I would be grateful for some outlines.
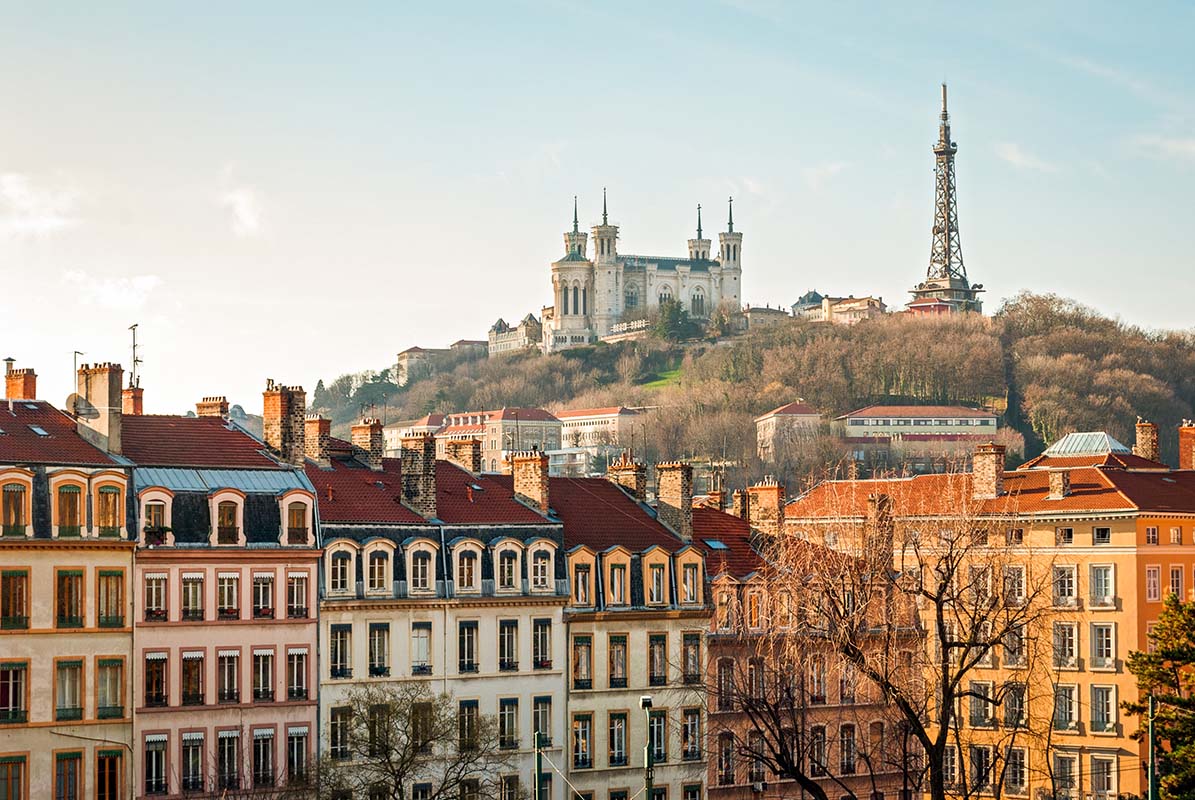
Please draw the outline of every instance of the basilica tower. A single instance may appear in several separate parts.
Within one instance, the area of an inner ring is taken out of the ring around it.
[[[596,336],[603,336],[609,333],[612,326],[622,315],[623,289],[622,267],[617,252],[618,226],[609,223],[605,188],[603,190],[602,223],[592,228],[592,236],[595,248],[592,273],[594,290],[593,295],[592,324]]]
[[[701,213],[701,206],[697,205],[697,238],[688,240],[689,257],[690,261],[704,261],[709,259],[711,241],[703,236]]]
[[[722,267],[722,283],[719,294],[721,302],[733,306],[735,312],[739,310],[741,303],[741,257],[742,233],[734,231],[733,212],[733,197],[728,199],[728,214],[727,231],[719,234],[720,250],[720,260]]]

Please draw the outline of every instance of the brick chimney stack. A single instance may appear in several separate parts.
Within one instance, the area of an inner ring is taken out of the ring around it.
[[[635,460],[625,449],[617,459],[609,464],[606,474],[608,480],[619,485],[635,498],[639,502],[646,502],[647,480],[647,470],[646,465]]]
[[[1189,420],[1183,420],[1178,430],[1179,458],[1179,469],[1195,469],[1195,421]]]
[[[143,403],[144,391],[142,387],[138,386],[128,386],[122,390],[122,413],[126,416],[138,416],[143,415]]]
[[[449,440],[445,442],[445,448],[446,460],[475,475],[479,474],[482,470],[482,443],[480,439],[472,438],[460,440]]]
[[[1135,429],[1136,436],[1133,453],[1142,458],[1157,462],[1160,458],[1158,432],[1158,426],[1155,424],[1138,417]]]
[[[748,487],[748,522],[753,529],[772,535],[781,534],[784,526],[785,487],[772,475],[767,475],[758,484]]]
[[[301,386],[282,386],[269,379],[263,395],[263,437],[267,445],[278,454],[282,461],[301,468],[305,462],[305,423],[306,409],[305,392]]]
[[[430,434],[403,438],[401,442],[401,470],[402,492],[404,504],[423,517],[429,519],[436,517],[437,511],[435,471],[436,473],[435,440]]]
[[[865,533],[866,555],[874,558],[882,556],[885,563],[890,563],[894,542],[895,525],[892,497],[884,493],[869,494]]]
[[[989,442],[978,446],[973,457],[972,478],[974,499],[992,499],[1003,495],[1003,474],[1005,462],[1005,446]]]
[[[1071,483],[1069,470],[1063,469],[1055,469],[1049,471],[1049,492],[1048,499],[1053,500],[1061,499],[1070,495],[1071,491]]]
[[[747,492],[740,489],[732,493],[731,507],[730,514],[744,520],[748,520],[749,514],[749,501]]]
[[[12,400],[31,400],[36,399],[36,388],[37,376],[33,368],[23,368],[17,369],[13,367],[14,360],[10,358],[6,360],[6,398]]]
[[[215,417],[228,418],[230,406],[225,396],[208,396],[203,398],[200,402],[196,403],[196,415],[202,417]]]
[[[77,393],[81,400],[73,410],[76,415],[78,433],[94,445],[108,452],[121,454],[121,433],[123,409],[122,386],[123,369],[119,364],[103,363],[92,365],[85,364],[80,366],[77,375]]]
[[[550,507],[549,500],[548,459],[547,454],[537,450],[512,452],[509,457],[512,470],[514,495],[538,509],[542,513],[547,514]]]
[[[658,520],[670,528],[684,541],[691,541],[693,532],[692,513],[692,465],[679,461],[657,463],[656,468],[657,488],[656,495]]]
[[[351,442],[353,446],[354,456],[373,471],[382,471],[383,467],[384,445],[383,424],[379,418],[363,418],[359,423],[352,426],[351,431]]]
[[[317,415],[307,415],[305,421],[305,451],[307,458],[324,467],[330,466],[329,445],[329,440],[331,436],[331,420]]]

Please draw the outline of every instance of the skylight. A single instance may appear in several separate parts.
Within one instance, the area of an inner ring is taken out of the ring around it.
[[[36,425],[29,425],[28,427],[36,434],[39,436],[48,437],[49,433],[40,426]]]
[[[719,540],[707,539],[704,541],[707,546],[714,550],[725,550],[729,549],[724,543]]]

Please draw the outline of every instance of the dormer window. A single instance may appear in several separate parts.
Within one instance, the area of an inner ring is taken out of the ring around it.
[[[653,564],[649,566],[649,595],[648,602],[652,604],[661,604],[665,602],[665,568],[663,564]]]
[[[144,512],[144,521],[146,529],[160,529],[165,527],[165,518],[166,506],[164,502],[158,501],[145,503]]]
[[[683,595],[682,602],[689,604],[697,603],[700,599],[699,588],[699,565],[695,563],[685,563],[682,569],[682,587]]]
[[[217,504],[217,544],[224,545],[238,545],[240,532],[237,523],[237,504],[232,501],[223,501]]]
[[[610,603],[613,605],[626,605],[626,564],[611,564],[610,571]]]
[[[389,554],[382,550],[375,550],[369,554],[368,571],[368,589],[373,592],[385,591],[387,587],[389,570]]]
[[[590,595],[590,569],[588,565],[577,565],[574,569],[574,596],[576,604],[580,606],[587,606],[591,604]]]
[[[351,556],[348,552],[340,551],[333,554],[331,561],[330,580],[330,592],[345,592],[349,591]]]
[[[308,507],[306,503],[293,501],[287,505],[287,535],[286,544],[291,545],[307,545],[309,525],[308,520]]]
[[[518,573],[518,555],[512,550],[504,550],[499,554],[498,573],[498,580],[499,588],[505,590],[512,590],[516,588],[517,577]]]
[[[59,537],[77,537],[81,535],[82,516],[81,511],[81,502],[82,493],[80,487],[72,484],[58,486],[57,494],[57,529]]]
[[[4,536],[25,536],[28,523],[27,512],[27,499],[28,495],[26,485],[19,483],[6,483],[0,490],[2,497],[0,504],[0,520],[2,520],[2,532]]]
[[[413,554],[411,561],[411,568],[410,583],[412,591],[425,592],[431,590],[431,554],[425,551],[420,551]]]
[[[121,510],[123,494],[119,487],[108,485],[100,487],[97,497],[97,515],[99,535],[103,537],[119,537],[121,528]]]
[[[476,589],[477,572],[477,555],[472,551],[465,551],[460,553],[458,558],[457,573],[457,590],[472,590]]]
[[[550,587],[551,573],[551,565],[552,555],[547,551],[542,549],[535,552],[532,561],[532,578],[533,588],[539,590],[545,590]]]

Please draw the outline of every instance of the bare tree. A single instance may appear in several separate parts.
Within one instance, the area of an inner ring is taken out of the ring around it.
[[[475,706],[460,706],[447,694],[434,695],[425,683],[406,682],[384,686],[361,687],[351,690],[344,705],[347,715],[341,720],[329,720],[333,726],[340,725],[328,754],[319,762],[312,778],[320,799],[363,798],[370,800],[406,800],[410,786],[424,783],[428,788],[422,800],[455,800],[459,798],[510,797],[517,787],[504,781],[503,774],[515,772],[512,754],[500,747],[496,719],[481,715]]]

